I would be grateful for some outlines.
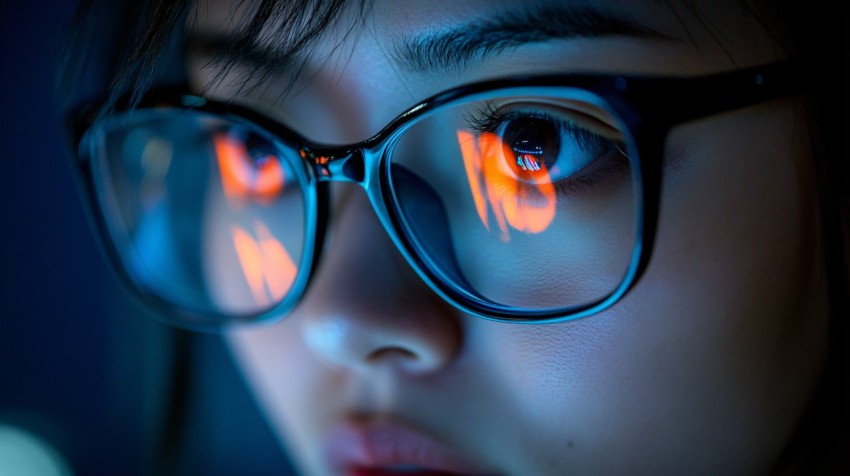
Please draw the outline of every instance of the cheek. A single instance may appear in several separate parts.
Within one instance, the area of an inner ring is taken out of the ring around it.
[[[523,419],[550,431],[548,437],[531,440],[554,448],[574,447],[601,457],[616,447],[625,471],[629,461],[679,461],[682,465],[705,463],[709,468],[737,462],[754,470],[777,455],[792,431],[819,374],[825,350],[826,318],[815,223],[809,201],[811,192],[800,164],[809,159],[792,109],[769,105],[680,128],[670,139],[671,148],[687,150],[667,172],[658,235],[652,262],[639,284],[622,302],[606,313],[560,325],[492,332],[493,354],[513,398],[523,402]],[[686,462],[676,455],[689,455]]]
[[[692,316],[697,328],[703,325],[724,334],[724,341],[757,343],[780,339],[796,340],[793,332],[820,325],[814,316],[806,316],[809,301],[817,300],[818,286],[806,286],[819,280],[819,250],[811,181],[803,164],[811,161],[797,109],[770,104],[691,125],[673,132],[668,142],[670,149],[687,150],[673,167],[667,170],[654,257],[646,278],[649,298],[662,297],[673,313],[662,307],[665,315],[680,316],[680,323],[689,323],[685,316]]]
[[[320,437],[317,433],[321,426],[314,408],[333,409],[335,404],[331,396],[336,394],[336,390],[330,390],[335,376],[315,360],[304,346],[300,333],[300,322],[295,318],[291,317],[270,326],[250,327],[233,331],[227,335],[229,347],[252,389],[254,395],[283,446],[289,449],[292,456],[300,458],[298,462],[301,467],[315,467],[316,462],[308,459],[315,457],[313,443]]]

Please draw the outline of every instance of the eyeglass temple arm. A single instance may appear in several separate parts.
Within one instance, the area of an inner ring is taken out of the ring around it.
[[[623,94],[636,104],[642,104],[641,110],[652,114],[651,122],[658,124],[666,124],[666,127],[711,115],[755,105],[767,101],[806,92],[810,79],[802,65],[795,61],[785,61],[777,63],[703,77],[680,79],[658,80],[630,80]]]

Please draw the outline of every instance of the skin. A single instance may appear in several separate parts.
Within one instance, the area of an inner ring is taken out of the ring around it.
[[[517,475],[590,474],[762,474],[774,471],[819,379],[826,354],[827,314],[810,165],[812,160],[801,98],[785,98],[680,125],[669,136],[658,235],[651,264],[635,289],[609,310],[582,320],[539,326],[496,323],[460,314],[428,289],[395,250],[360,189],[335,184],[333,221],[322,262],[302,303],[292,314],[274,325],[233,330],[226,337],[263,409],[302,473],[313,475],[333,474],[320,449],[328,430],[342,422],[390,421],[428,435],[489,473]],[[385,45],[507,6],[511,2],[435,0],[427,2],[377,2],[363,27],[329,29],[312,52],[310,65],[315,74],[283,102],[277,99],[284,80],[270,79],[259,92],[235,97],[320,142],[351,143],[366,139],[408,107],[434,93],[467,82],[505,75],[580,71],[699,75],[779,60],[786,55],[760,24],[733,2],[694,1],[702,18],[680,5],[605,2],[615,8],[627,8],[636,20],[681,41],[622,38],[590,38],[551,41],[508,50],[447,74],[412,73],[395,64]],[[228,1],[210,1],[198,9],[197,28],[227,32],[232,9]],[[195,85],[203,87],[215,74],[202,58],[189,58]],[[212,94],[224,99],[236,94],[224,81]]]

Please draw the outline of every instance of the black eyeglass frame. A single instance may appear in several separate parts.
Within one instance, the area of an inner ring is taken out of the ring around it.
[[[290,312],[301,299],[319,263],[329,218],[329,183],[335,181],[355,182],[363,186],[383,226],[407,261],[434,292],[461,311],[482,318],[506,322],[546,323],[572,320],[598,313],[612,306],[634,287],[648,266],[654,245],[661,192],[663,151],[667,135],[674,126],[693,120],[804,92],[806,79],[799,64],[789,61],[698,77],[661,77],[582,74],[525,76],[497,79],[460,86],[434,96],[409,109],[391,122],[375,136],[354,145],[334,146],[312,143],[278,122],[248,108],[204,98],[181,89],[149,93],[137,105],[125,100],[119,101],[113,112],[127,112],[134,109],[157,108],[192,109],[222,116],[239,118],[240,122],[255,125],[302,154],[304,168],[295,172],[303,182],[308,225],[303,257],[295,283],[283,301],[259,315],[231,316],[186,309],[166,300],[134,278],[123,264],[122,252],[112,238],[105,212],[99,199],[89,152],[88,135],[97,124],[105,102],[90,105],[73,114],[70,123],[77,150],[77,167],[99,235],[115,270],[136,294],[162,312],[165,320],[184,327],[205,330],[232,323],[275,319]],[[630,133],[636,150],[629,151],[630,159],[637,161],[638,231],[630,265],[620,285],[609,294],[588,304],[554,310],[523,309],[493,304],[452,284],[417,245],[394,202],[392,187],[389,177],[389,153],[404,131],[420,118],[457,101],[487,92],[529,87],[575,88],[591,93],[607,103]]]

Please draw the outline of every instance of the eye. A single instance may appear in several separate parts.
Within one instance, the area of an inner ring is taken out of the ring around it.
[[[537,110],[512,110],[506,112],[500,117],[494,131],[503,144],[505,153],[503,166],[519,180],[530,183],[539,183],[543,181],[556,182],[568,179],[582,180],[582,172],[591,169],[605,161],[615,157],[621,157],[623,148],[616,138],[617,132],[600,130],[603,126],[592,119],[579,116],[575,113],[556,116],[554,112]]]
[[[267,139],[255,133],[248,133],[243,140],[244,141],[247,154],[246,158],[253,168],[260,171],[271,166],[273,162],[277,160],[277,151],[272,143]]]
[[[225,195],[232,199],[250,197],[262,203],[269,203],[283,192],[287,181],[286,174],[274,147],[268,140],[255,134],[239,133],[243,131],[218,132],[214,137],[214,142],[220,174]]]
[[[502,139],[503,143],[513,153],[507,159],[513,162],[514,171],[519,177],[526,176],[530,179],[538,172],[551,170],[557,164],[560,147],[560,132],[553,122],[545,119],[530,117],[522,117],[506,121],[498,135]]]

